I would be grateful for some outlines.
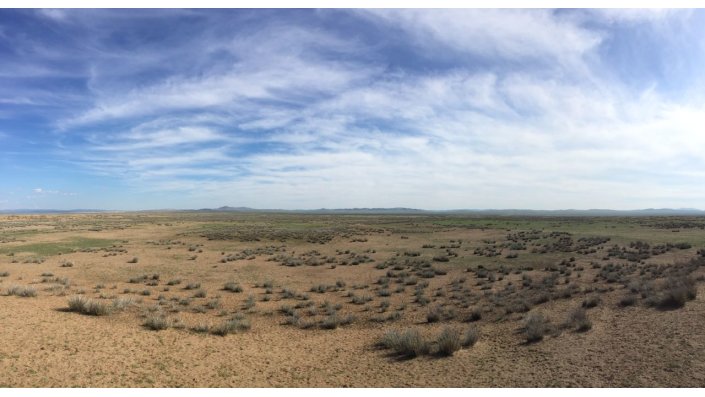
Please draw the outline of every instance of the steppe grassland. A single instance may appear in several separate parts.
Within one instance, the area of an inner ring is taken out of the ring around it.
[[[705,386],[705,319],[701,294],[705,256],[705,219],[678,217],[642,218],[488,218],[448,215],[343,215],[187,212],[4,216],[0,220],[0,362],[4,386],[333,386]]]

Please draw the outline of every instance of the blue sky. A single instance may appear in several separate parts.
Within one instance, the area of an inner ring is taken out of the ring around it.
[[[682,207],[705,208],[705,12],[686,10],[43,10],[0,10],[0,208],[96,208],[120,210],[217,207],[223,205],[290,209],[368,207],[556,209]]]

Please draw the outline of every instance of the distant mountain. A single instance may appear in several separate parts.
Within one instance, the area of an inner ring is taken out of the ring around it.
[[[269,211],[273,211],[271,210],[259,210],[247,207],[237,207],[223,206],[215,209],[211,209],[207,208],[199,209],[196,211],[209,212],[250,212]]]
[[[401,215],[405,214],[416,215],[459,215],[492,216],[560,217],[639,216],[705,216],[705,211],[691,208],[669,209],[671,208],[628,210],[594,209],[582,210],[569,209],[563,210],[500,209],[464,209],[442,210],[426,210],[402,207],[384,208],[352,208],[330,209],[325,208],[304,210],[258,209],[247,207],[239,207],[223,206],[218,208],[205,208],[194,210],[177,210],[171,209],[136,211],[135,212],[224,212],[243,213],[281,213],[304,214],[378,214]],[[115,211],[92,209],[57,210],[51,209],[14,209],[12,210],[0,210],[0,214],[63,214],[86,213],[117,212],[122,211]]]
[[[541,210],[519,209],[499,209],[477,210],[467,210],[463,209],[457,210],[441,211],[445,213],[472,214],[483,215],[506,216],[564,216],[568,217],[585,216],[692,216],[705,215],[705,211],[690,208],[678,209],[671,209],[667,208],[657,209],[649,208],[651,209],[627,210],[593,209],[583,210],[568,209],[564,210]]]
[[[214,209],[209,209],[207,208],[196,210],[202,212],[263,212],[286,213],[307,213],[324,214],[328,213],[335,214],[344,214],[348,213],[353,214],[397,214],[420,213],[426,213],[430,211],[408,208],[354,208],[332,209],[320,208],[322,209],[300,210],[268,209],[255,209],[248,207],[237,207],[224,206]]]
[[[673,209],[666,208],[658,209],[621,210],[599,209],[577,210],[573,209],[559,210],[504,209],[464,209],[442,210],[427,210],[401,207],[387,208],[354,208],[298,210],[266,209],[255,209],[248,207],[236,207],[224,206],[216,209],[202,209],[197,211],[220,212],[238,212],[287,213],[332,214],[439,214],[450,215],[454,214],[463,215],[494,216],[550,216],[554,217],[601,216],[689,216],[705,215],[705,211],[691,208]]]
[[[420,214],[432,212],[430,211],[418,209],[399,207],[392,208],[355,208],[333,209],[328,209],[324,208],[312,210],[307,210],[304,212],[315,213],[325,213],[346,214],[344,213],[359,214]]]

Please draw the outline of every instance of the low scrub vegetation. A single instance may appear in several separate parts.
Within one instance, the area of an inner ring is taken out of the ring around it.
[[[224,336],[233,333],[250,330],[251,326],[250,322],[245,318],[237,317],[211,327],[210,329],[210,333],[215,335]]]
[[[392,355],[402,358],[412,358],[424,355],[435,355],[443,357],[451,356],[460,349],[472,347],[476,343],[479,338],[479,333],[476,327],[472,326],[463,333],[461,329],[453,327],[445,327],[437,337],[432,341],[427,340],[417,329],[408,329],[402,332],[397,330],[391,330],[384,334],[380,341],[376,342],[379,348],[391,350]]]
[[[144,322],[143,326],[148,329],[157,331],[162,330],[169,328],[169,322],[166,317],[160,314],[148,315]]]
[[[13,286],[7,289],[7,295],[11,296],[26,297],[37,297],[37,292],[35,288],[27,286]]]
[[[525,324],[523,330],[524,335],[527,343],[534,343],[542,340],[547,332],[548,330],[548,323],[545,317],[542,313],[538,312],[531,312],[526,316],[525,320]]]
[[[112,306],[104,302],[88,298],[87,297],[78,295],[68,299],[68,310],[72,312],[76,312],[84,315],[101,316],[109,315],[112,310]]]
[[[566,327],[570,328],[578,332],[586,332],[592,328],[592,323],[588,317],[586,309],[583,307],[577,307],[570,312],[568,318],[566,322]]]

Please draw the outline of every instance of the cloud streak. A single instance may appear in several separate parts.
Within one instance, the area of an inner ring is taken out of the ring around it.
[[[146,25],[158,16],[152,11],[133,19],[112,11],[98,12],[101,30],[82,12],[43,13],[68,34],[97,32],[87,43],[75,38],[68,46],[83,75],[84,88],[63,89],[52,99],[37,87],[14,87],[1,93],[0,98],[15,98],[16,115],[31,113],[41,99],[58,109],[46,122],[47,133],[33,136],[39,142],[54,142],[44,149],[74,172],[100,176],[144,199],[125,204],[127,209],[162,207],[168,195],[170,206],[186,208],[227,205],[279,208],[359,207],[480,208],[589,208],[698,207],[705,195],[702,154],[705,101],[695,93],[703,78],[691,64],[692,74],[680,78],[693,83],[686,88],[665,84],[659,58],[628,80],[624,78],[628,43],[635,60],[666,42],[696,42],[699,29],[673,29],[701,19],[700,12],[568,10],[368,10],[359,11],[215,13],[211,12],[165,13],[162,18],[178,27],[186,18],[193,21],[187,31],[154,39]],[[30,68],[46,71],[54,52],[37,50]],[[127,39],[130,49],[109,39],[129,26],[141,33]],[[61,108],[59,98],[82,93],[88,97]],[[45,38],[28,37],[38,50],[46,48]],[[127,52],[135,54],[113,64],[109,61]],[[673,54],[673,59],[689,59],[686,52]],[[634,37],[648,37],[650,41],[633,42]],[[85,203],[83,207],[100,207],[101,203]],[[54,78],[65,79],[60,68]]]

